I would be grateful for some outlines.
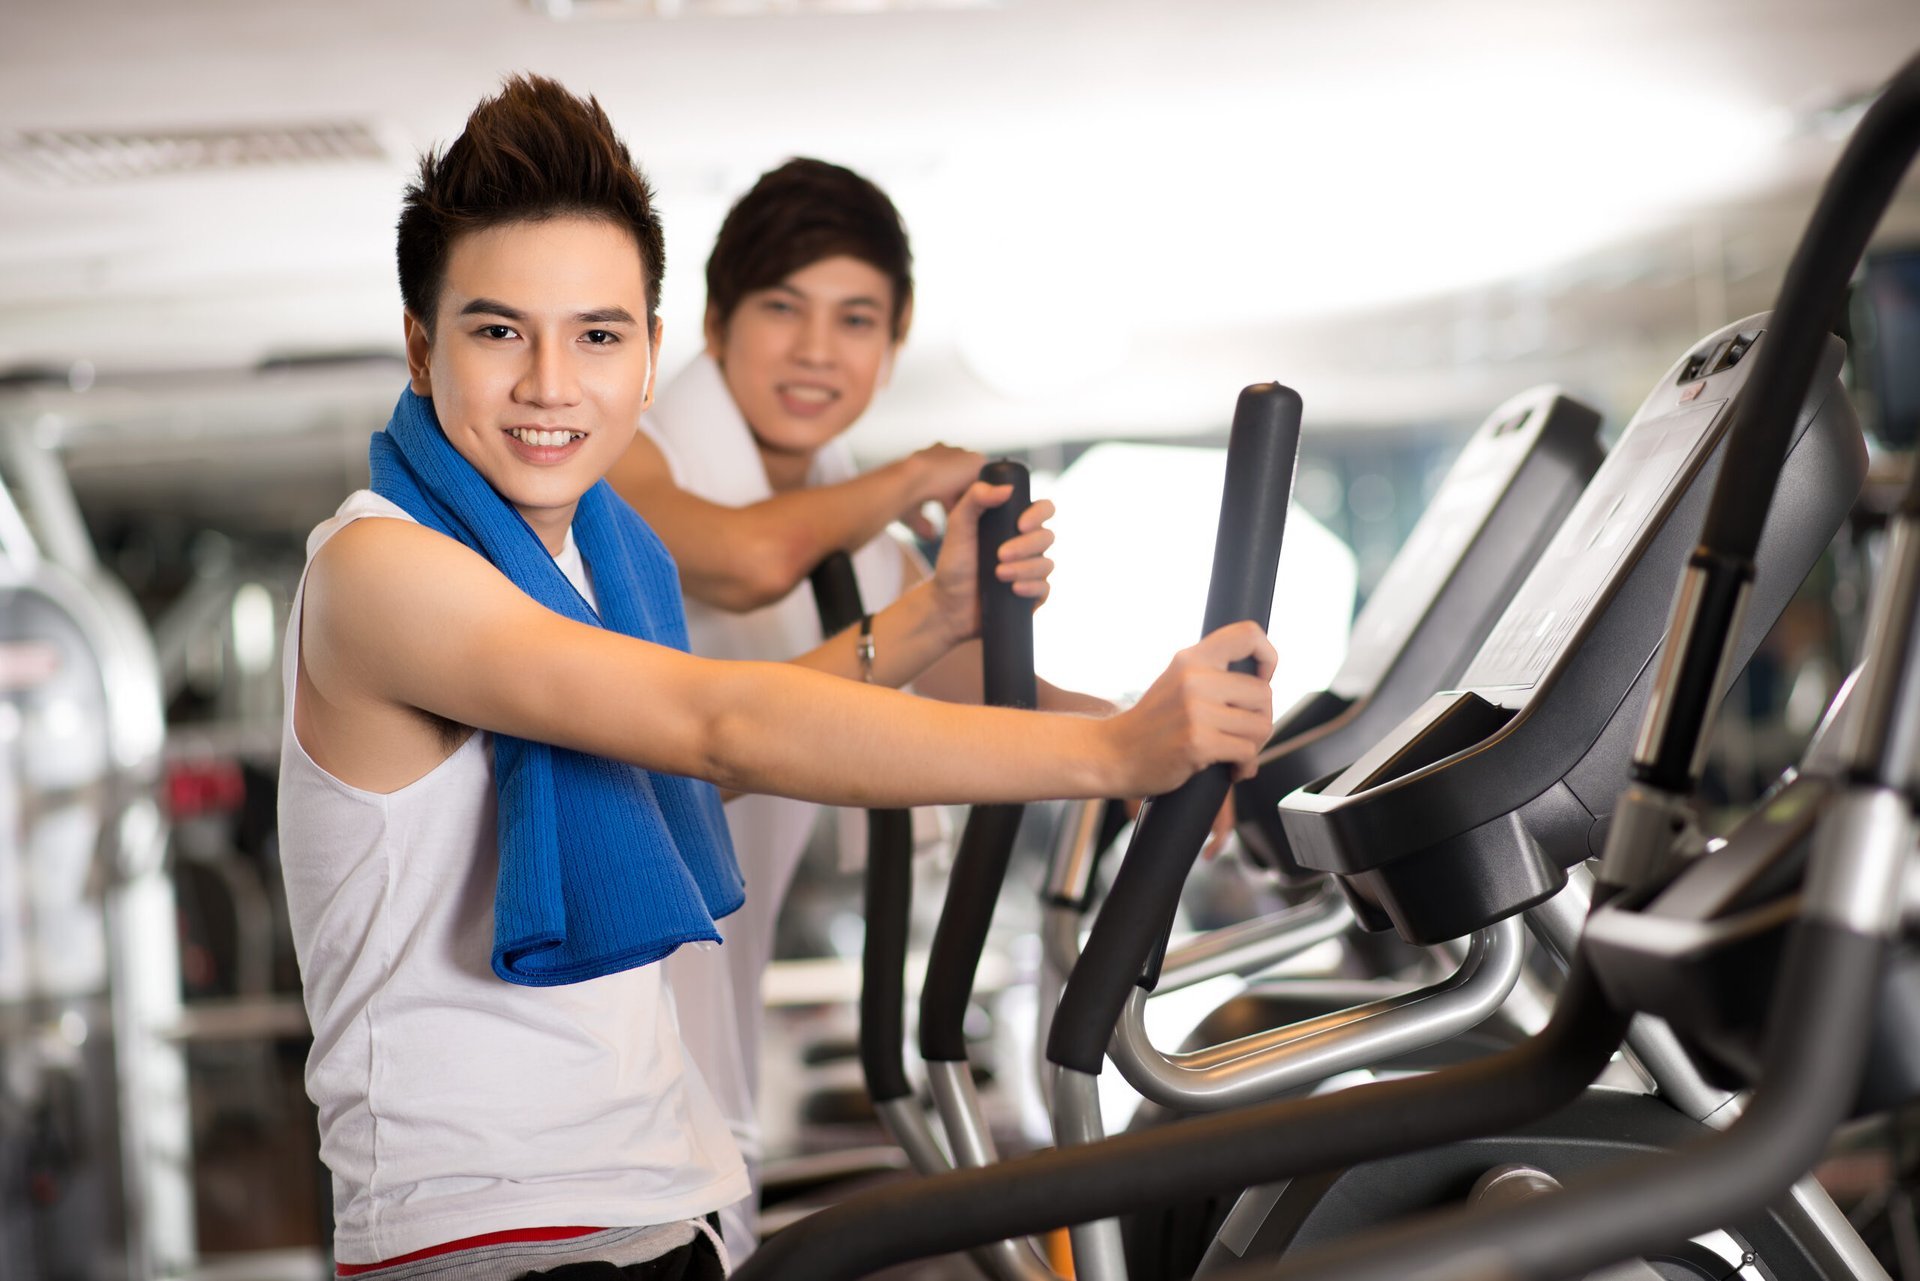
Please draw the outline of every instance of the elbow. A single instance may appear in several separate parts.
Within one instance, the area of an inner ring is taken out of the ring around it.
[[[814,568],[811,550],[799,539],[772,534],[742,541],[729,551],[724,571],[701,582],[682,580],[686,593],[714,607],[734,613],[745,613],[779,602],[792,592]]]

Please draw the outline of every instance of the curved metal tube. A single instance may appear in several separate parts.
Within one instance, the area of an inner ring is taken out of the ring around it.
[[[1044,893],[1048,901],[1064,905],[1084,905],[1090,892],[1103,813],[1108,802],[1100,798],[1090,798],[1080,802],[1071,822],[1063,824],[1051,858]]]
[[[1143,1025],[1147,993],[1136,989],[1125,1008],[1108,1052],[1129,1084],[1154,1103],[1184,1112],[1215,1111],[1264,1100],[1282,1091],[1322,1080],[1339,1072],[1370,1065],[1450,1038],[1481,1022],[1497,1010],[1518,979],[1522,966],[1523,928],[1517,916],[1475,934],[1462,968],[1443,983],[1188,1054],[1167,1055],[1151,1045]]]
[[[974,1086],[969,1063],[930,1061],[925,1064],[928,1082],[952,1150],[955,1168],[984,1168],[1000,1160]],[[999,1241],[969,1252],[977,1264],[1002,1281],[1059,1281],[1052,1269],[1042,1260],[1028,1238]]]
[[[1290,909],[1200,934],[1168,952],[1154,993],[1170,992],[1227,974],[1251,975],[1345,933],[1354,919],[1348,902],[1329,884],[1320,888],[1315,895]]]
[[[1054,1077],[1053,1120],[1056,1142],[1060,1149],[1100,1143],[1105,1137],[1098,1095],[1097,1077],[1062,1065]],[[1124,1246],[1118,1219],[1104,1219],[1071,1224],[1069,1228],[1076,1281],[1127,1281]]]

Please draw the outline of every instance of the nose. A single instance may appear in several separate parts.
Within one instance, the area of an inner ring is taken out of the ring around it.
[[[521,403],[544,407],[573,405],[579,400],[579,384],[573,358],[565,343],[535,339],[529,343],[525,367],[515,389],[515,399]]]
[[[793,357],[797,363],[811,367],[827,367],[833,363],[831,318],[821,309],[815,309],[806,315],[796,329],[794,335]]]

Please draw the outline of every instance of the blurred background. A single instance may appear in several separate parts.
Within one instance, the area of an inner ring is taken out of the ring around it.
[[[0,783],[0,1279],[326,1276],[327,1195],[299,1076],[306,1035],[278,880],[272,796],[279,744],[281,633],[307,530],[366,480],[366,436],[384,422],[403,379],[391,231],[408,173],[508,72],[536,70],[599,98],[654,181],[667,231],[665,370],[696,354],[705,256],[724,211],[760,172],[795,154],[855,167],[893,195],[912,233],[918,287],[913,329],[892,383],[851,437],[862,461],[880,463],[937,439],[1025,459],[1063,506],[1058,587],[1039,624],[1042,671],[1058,682],[1124,695],[1191,636],[1198,605],[1138,608],[1141,592],[1202,592],[1227,422],[1240,386],[1274,378],[1301,391],[1307,418],[1284,596],[1280,704],[1333,671],[1353,618],[1469,430],[1513,392],[1555,381],[1622,427],[1656,378],[1702,334],[1769,305],[1822,178],[1877,85],[1920,46],[1914,0],[596,0],[6,0],[0,11]],[[1745,801],[1795,755],[1840,677],[1858,616],[1871,490],[1858,528],[1842,536],[1730,699],[1711,775],[1722,800]],[[1920,183],[1908,181],[1879,235],[1848,320],[1853,387],[1885,477],[1899,472],[1920,426]],[[842,1037],[859,910],[849,877],[823,856],[803,877],[772,1000],[792,1013],[779,1053]],[[824,1052],[769,1124],[796,1157],[850,1146],[831,1127],[865,1121],[842,1085],[858,1078]],[[1032,916],[1007,919],[981,1013],[987,1031],[1028,1018]]]

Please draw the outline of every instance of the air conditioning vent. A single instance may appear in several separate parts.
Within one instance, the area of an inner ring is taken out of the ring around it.
[[[372,128],[361,122],[326,123],[168,130],[28,130],[0,135],[0,169],[45,186],[90,186],[152,178],[346,162],[387,162],[392,158]]]

